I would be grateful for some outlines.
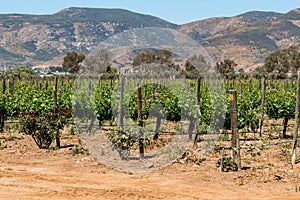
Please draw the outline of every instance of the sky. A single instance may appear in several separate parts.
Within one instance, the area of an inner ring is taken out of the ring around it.
[[[272,11],[281,13],[285,13],[296,8],[300,8],[300,0],[210,0],[206,1],[198,0],[9,0],[1,4],[0,9],[0,14],[9,14],[13,13],[24,14],[53,14],[65,8],[72,7],[112,8],[120,8],[143,14],[147,14],[155,16],[176,24],[181,24],[213,17],[229,17],[238,15],[250,11]]]

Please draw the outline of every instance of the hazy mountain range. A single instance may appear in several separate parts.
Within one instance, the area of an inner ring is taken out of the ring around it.
[[[9,67],[23,65],[31,66],[38,65],[50,65],[55,66],[60,65],[64,56],[69,52],[73,50],[87,54],[96,46],[101,42],[113,35],[132,28],[149,27],[155,27],[170,28],[186,34],[201,44],[211,55],[217,61],[227,58],[233,60],[238,64],[240,68],[252,68],[263,63],[264,59],[270,52],[293,45],[300,45],[300,9],[295,9],[285,14],[270,12],[261,12],[255,11],[232,17],[224,17],[212,18],[180,25],[174,24],[162,19],[153,16],[140,14],[125,10],[119,9],[77,8],[68,8],[51,15],[0,14],[0,66],[7,66]]]

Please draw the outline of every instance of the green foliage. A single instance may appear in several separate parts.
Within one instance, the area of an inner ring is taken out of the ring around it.
[[[8,90],[8,83],[6,93],[0,97],[0,113],[5,115],[6,119],[20,119],[22,127],[22,131],[32,136],[41,148],[48,148],[57,132],[63,128],[72,118],[72,107],[75,114],[79,113],[81,118],[85,119],[95,115],[101,126],[107,120],[111,120],[113,116],[112,103],[118,103],[113,95],[114,81],[102,81],[100,86],[96,87],[95,82],[99,83],[98,80],[90,82],[83,80],[80,83],[59,85],[58,88],[58,113],[53,113],[54,107],[52,86],[46,86],[45,82],[25,81],[16,81],[12,91]],[[195,108],[196,82],[193,80],[189,80],[185,83],[175,80],[168,83],[147,83],[141,87],[142,95],[142,119],[144,120],[155,114],[172,121],[189,120],[193,121],[198,120],[199,129],[202,133],[216,126],[216,130],[224,127],[217,127],[218,121],[226,112],[225,125],[225,129],[230,129],[230,119],[229,100],[227,96],[229,88],[233,87],[237,92],[238,118],[238,127],[247,129],[256,130],[259,124],[259,118],[261,110],[261,90],[260,81],[252,80],[248,80],[237,82],[227,81],[225,85],[226,95],[215,89],[220,87],[220,82],[216,80],[211,80],[207,82],[201,81],[200,88],[200,114],[198,119]],[[276,82],[267,82],[266,98],[265,105],[265,111],[268,116],[275,119],[294,116],[295,109],[296,89],[296,85],[289,82],[278,81]],[[137,121],[137,107],[136,90],[128,83],[132,93],[124,93],[124,100],[129,111],[129,116],[123,116]],[[118,131],[118,135],[111,135],[111,139],[120,149],[125,149],[131,145],[136,141],[136,134],[128,135]],[[81,88],[72,94],[72,87],[77,84],[80,84]],[[73,108],[71,99],[73,95]]]
[[[20,131],[33,137],[35,141],[40,148],[48,148],[51,144],[54,137],[69,121],[72,116],[72,108],[70,90],[66,87],[68,86],[60,87],[57,92],[58,99],[58,109],[56,113],[53,113],[54,109],[53,92],[51,87],[46,88],[46,84],[42,85],[39,83],[32,83],[25,81],[18,81],[14,86],[14,90],[4,95],[5,99],[5,103],[4,104],[6,113],[6,117],[10,119],[20,119]],[[41,87],[39,90],[36,86]]]
[[[115,146],[121,155],[126,156],[122,154],[125,153],[129,153],[130,149],[135,145],[138,144],[139,138],[139,134],[137,133],[132,132],[128,131],[122,132],[123,131],[119,131],[115,133],[110,133],[108,136],[108,138]]]
[[[161,105],[165,111],[167,116],[166,117],[167,120],[174,121],[180,121],[181,117],[181,109],[180,107],[178,98],[174,95],[170,89],[163,85],[154,83],[150,83],[145,85],[141,87],[142,95],[142,109],[141,114],[142,119],[146,119],[148,118],[150,114],[150,110],[152,109],[154,105]],[[131,97],[131,99],[129,105],[129,109],[130,115],[132,119],[137,120],[138,116],[137,103],[137,94],[138,93],[134,92]]]
[[[71,117],[70,116],[70,113],[65,110],[58,113],[48,113],[50,112],[36,113],[26,114],[20,118],[21,133],[22,131],[26,134],[31,136],[34,140],[40,149],[48,149],[56,135],[59,130],[62,129],[67,122],[67,118]]]
[[[172,52],[168,50],[156,50],[152,51],[147,51],[139,53],[134,59],[133,61],[133,65],[134,67],[138,66],[142,64],[147,64],[154,63],[165,64],[168,66],[172,66],[172,63],[170,59]]]
[[[63,68],[68,70],[72,73],[78,72],[80,68],[80,63],[82,63],[84,61],[85,57],[85,55],[81,53],[78,53],[74,51],[70,52],[64,57],[63,65],[62,63]]]
[[[74,117],[77,117],[81,119],[90,119],[94,116],[95,112],[95,88],[94,84],[90,81],[89,82],[85,81],[79,81],[77,80],[75,84],[74,84],[76,88],[74,89],[77,91],[72,93],[72,103],[74,115]],[[78,84],[79,85],[81,86],[79,88]]]
[[[31,87],[29,82],[23,81],[22,82],[18,82],[14,87],[14,91],[11,93],[6,94],[6,98],[5,105],[6,103],[7,113],[8,117],[13,118],[17,117],[22,114],[25,113],[41,112],[42,111],[48,112],[53,111],[54,107],[53,100],[53,96],[52,91],[50,87],[45,91],[44,90],[36,91],[36,87]]]
[[[259,125],[259,119],[261,100],[261,94],[259,86],[259,81],[244,81],[242,82],[236,82],[233,86],[233,90],[234,88],[237,92],[237,100],[238,122],[238,128],[240,129],[245,128],[249,128],[253,130],[257,129]],[[224,127],[226,128],[224,129],[229,129],[231,128],[230,117],[230,111],[229,100],[227,97],[227,107]],[[229,80],[226,84],[229,89],[229,85],[233,83]],[[242,88],[242,93],[238,91]]]
[[[15,68],[11,71],[7,73],[8,78],[9,77],[16,78],[21,79],[19,78],[33,77],[37,75],[30,69],[25,66],[20,66]]]
[[[227,172],[232,171],[236,171],[238,170],[237,165],[233,160],[231,157],[224,157],[223,161],[222,166],[223,171]],[[221,165],[221,159],[219,159],[216,165],[219,168]]]
[[[224,59],[226,60],[222,61],[216,63],[216,67],[219,72],[220,73],[224,76],[230,78],[234,72],[234,67],[238,66],[237,65],[234,61],[229,59]]]
[[[296,46],[292,46],[286,49],[276,51],[272,53],[267,57],[265,59],[264,66],[264,70],[267,72],[284,73],[284,74],[290,71],[296,72],[300,67],[300,52],[298,47]]]
[[[96,115],[99,122],[100,126],[102,126],[104,121],[107,120],[111,120],[112,118],[112,89],[109,83],[107,82],[103,82],[105,83],[102,83],[101,87],[98,87],[95,92],[95,105]]]
[[[88,149],[86,149],[82,146],[82,142],[79,138],[79,143],[75,145],[75,146],[72,150],[72,155],[74,156],[78,154],[85,155],[89,155],[89,153]]]
[[[266,113],[270,118],[277,119],[285,117],[290,118],[294,116],[296,105],[296,90],[295,86],[288,88],[287,89],[283,82],[276,82],[277,86],[275,90],[275,88],[270,88],[266,90],[265,107],[265,111]]]

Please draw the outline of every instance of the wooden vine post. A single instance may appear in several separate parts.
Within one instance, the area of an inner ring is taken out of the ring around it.
[[[196,117],[195,121],[196,127],[196,132],[194,140],[194,148],[197,149],[197,144],[199,132],[198,128],[200,113],[200,96],[201,82],[201,78],[198,78],[197,81],[196,99]],[[191,135],[190,138],[191,140]]]
[[[4,129],[5,117],[5,113],[3,109],[2,112],[0,114],[0,131],[1,133]],[[2,102],[4,106],[5,103],[5,97],[6,85],[5,78],[3,78],[2,81]]]
[[[125,81],[123,76],[121,77],[120,86],[120,96],[119,103],[118,124],[119,130],[123,131],[124,122],[123,121],[124,112],[123,109],[123,104],[124,88],[124,83]]]
[[[6,86],[6,82],[4,77],[2,80],[2,94],[5,94]]]
[[[14,89],[14,83],[15,81],[13,77],[9,82],[9,93],[12,93]]]
[[[138,87],[137,90],[137,100],[138,116],[139,133],[139,145],[140,159],[144,159],[144,134],[142,128],[143,124],[142,117],[142,102],[141,87]]]
[[[300,73],[298,70],[297,87],[296,103],[295,118],[295,126],[293,136],[293,140],[292,157],[292,165],[294,166],[296,163],[297,154],[296,153],[297,143],[298,137],[299,121],[299,110],[300,104],[299,106],[300,96]]]
[[[58,77],[55,77],[53,88],[53,94],[54,110],[54,114],[55,116],[58,111],[57,93]],[[59,131],[58,129],[55,136],[56,141],[56,145],[59,149],[61,147],[60,142],[60,136]]]
[[[262,93],[261,106],[261,114],[260,129],[259,134],[260,138],[262,138],[263,132],[264,117],[264,113],[265,97],[265,91],[266,87],[265,84],[265,80],[263,77],[261,84]]]
[[[236,92],[235,90],[231,90],[229,91],[230,109],[231,128],[232,132],[232,151],[233,161],[237,164],[238,170],[241,169],[240,147],[238,128],[238,124],[237,105]]]
[[[92,88],[91,84],[91,80],[89,80],[88,85],[88,97],[92,96],[91,95],[91,88]]]

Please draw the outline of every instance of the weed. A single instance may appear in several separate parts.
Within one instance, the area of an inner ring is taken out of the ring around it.
[[[300,156],[297,156],[296,161],[294,162],[299,163],[300,161]]]
[[[56,146],[55,146],[51,148],[49,149],[51,150],[59,150],[60,148]]]
[[[249,165],[250,163],[251,165],[251,161],[249,160],[245,160],[244,162]]]
[[[225,172],[233,171],[237,171],[238,167],[237,169],[237,165],[231,157],[226,157],[223,159],[222,168]],[[219,159],[216,165],[219,168],[221,165],[221,159]]]
[[[285,145],[280,145],[279,147],[280,153],[280,155],[285,156],[285,157],[290,156],[290,150],[292,149],[292,145],[290,144],[283,144]]]
[[[241,136],[244,137],[245,140],[247,140],[247,132],[243,131],[242,133],[241,131]]]
[[[78,134],[78,130],[76,126],[71,126],[70,130],[69,135],[77,135]]]
[[[7,145],[4,145],[5,140],[4,142],[4,140],[0,140],[0,150],[5,150],[3,149],[7,148]]]
[[[264,150],[270,150],[270,147],[266,145],[264,145],[264,144],[259,147],[259,148],[261,151]]]
[[[289,156],[289,150],[285,148],[280,148],[280,155],[285,156]]]
[[[262,170],[270,168],[267,166],[262,165],[263,166],[259,166],[255,169]]]
[[[78,154],[87,155],[89,155],[89,151],[87,149],[83,148],[82,143],[82,142],[79,138],[79,143],[74,146],[76,147],[72,149],[72,155],[74,156]]]
[[[229,134],[223,134],[219,136],[218,141],[230,141],[231,140]]]
[[[251,156],[254,157],[261,155],[260,154],[260,152],[251,152]]]

